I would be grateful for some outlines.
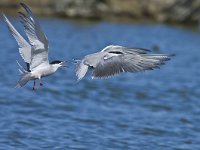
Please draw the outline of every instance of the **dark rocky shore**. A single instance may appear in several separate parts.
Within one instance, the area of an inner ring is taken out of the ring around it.
[[[23,2],[29,5],[35,13],[39,15],[54,16],[59,16],[71,18],[104,19],[118,20],[141,21],[169,22],[182,23],[195,23],[199,21],[200,15],[200,0],[23,0]],[[0,0],[0,9],[7,13],[15,13],[20,10],[19,1],[9,0]]]

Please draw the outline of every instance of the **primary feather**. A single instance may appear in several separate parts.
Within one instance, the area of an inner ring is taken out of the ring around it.
[[[33,15],[31,11],[25,4],[21,3],[22,7],[26,10],[27,15],[23,14],[25,13],[20,12],[21,21],[25,29],[26,34],[30,42],[33,47],[32,54],[31,52],[31,57],[30,70],[32,70],[40,65],[45,65],[49,64],[48,55],[48,41],[39,24],[35,17]]]
[[[17,42],[17,43],[19,47],[19,52],[21,56],[26,63],[30,63],[31,61],[31,50],[32,50],[31,46],[20,34],[15,28],[12,24],[8,19],[4,13],[3,15],[4,19],[7,25],[9,30]]]

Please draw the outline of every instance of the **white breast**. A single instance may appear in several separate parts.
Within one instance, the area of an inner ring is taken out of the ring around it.
[[[31,72],[31,73],[34,78],[39,78],[53,74],[57,69],[55,71],[54,67],[53,67],[49,65],[42,65],[37,67]]]

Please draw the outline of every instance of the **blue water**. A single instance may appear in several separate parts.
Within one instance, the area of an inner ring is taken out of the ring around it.
[[[18,80],[18,72],[15,60],[22,61],[19,55],[16,42],[10,34],[3,20],[0,21],[0,67],[1,71],[0,84],[0,150],[196,150],[200,149],[200,76],[199,68],[200,66],[200,33],[193,29],[168,25],[150,24],[134,24],[112,23],[103,22],[97,23],[87,23],[73,22],[51,18],[40,18],[41,25],[49,40],[50,46],[50,60],[57,59],[65,60],[76,59],[80,59],[87,54],[98,51],[110,44],[116,44],[131,47],[141,47],[151,49],[155,44],[160,46],[160,51],[154,51],[154,53],[162,53],[177,54],[175,57],[159,70],[150,71],[143,73],[133,74],[129,73],[120,75],[106,80],[91,80],[89,75],[78,83],[76,81],[74,67],[70,62],[68,69],[61,69],[55,74],[47,78],[43,78],[44,86],[42,87],[37,86],[36,92],[32,91],[32,81],[20,89],[13,89]],[[19,31],[23,31],[19,20],[9,17]]]

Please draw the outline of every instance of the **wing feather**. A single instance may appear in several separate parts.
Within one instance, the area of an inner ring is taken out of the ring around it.
[[[33,46],[33,51],[32,49],[30,68],[32,70],[36,67],[44,63],[46,64],[49,63],[48,58],[48,41],[39,24],[35,17],[33,15],[30,9],[25,4],[21,3],[22,7],[26,10],[27,14],[26,16],[24,13],[20,12],[20,15],[21,21],[25,29],[25,31],[32,46]]]
[[[150,52],[150,50],[142,48],[129,48],[117,45],[110,45],[106,47],[101,51],[104,52],[109,52],[116,51],[129,54],[147,54],[145,53]]]
[[[81,62],[78,62],[77,66],[76,75],[78,78],[78,80],[80,80],[84,77],[87,72],[88,68],[88,66],[84,64],[83,60],[79,61]]]
[[[4,19],[7,25],[9,30],[17,42],[17,43],[19,47],[19,52],[21,56],[26,63],[30,63],[31,61],[31,46],[20,34],[11,23],[8,19],[4,13],[3,15]]]
[[[157,55],[153,54],[139,54],[135,55],[131,54],[121,54],[123,55],[114,56],[106,60],[102,59],[97,66],[97,67],[94,68],[93,75],[92,73],[93,78],[106,78],[112,76],[113,76],[122,72],[141,72],[147,70],[152,70],[156,68],[160,68],[158,67],[164,63],[162,62],[169,60],[171,55],[161,54]]]

